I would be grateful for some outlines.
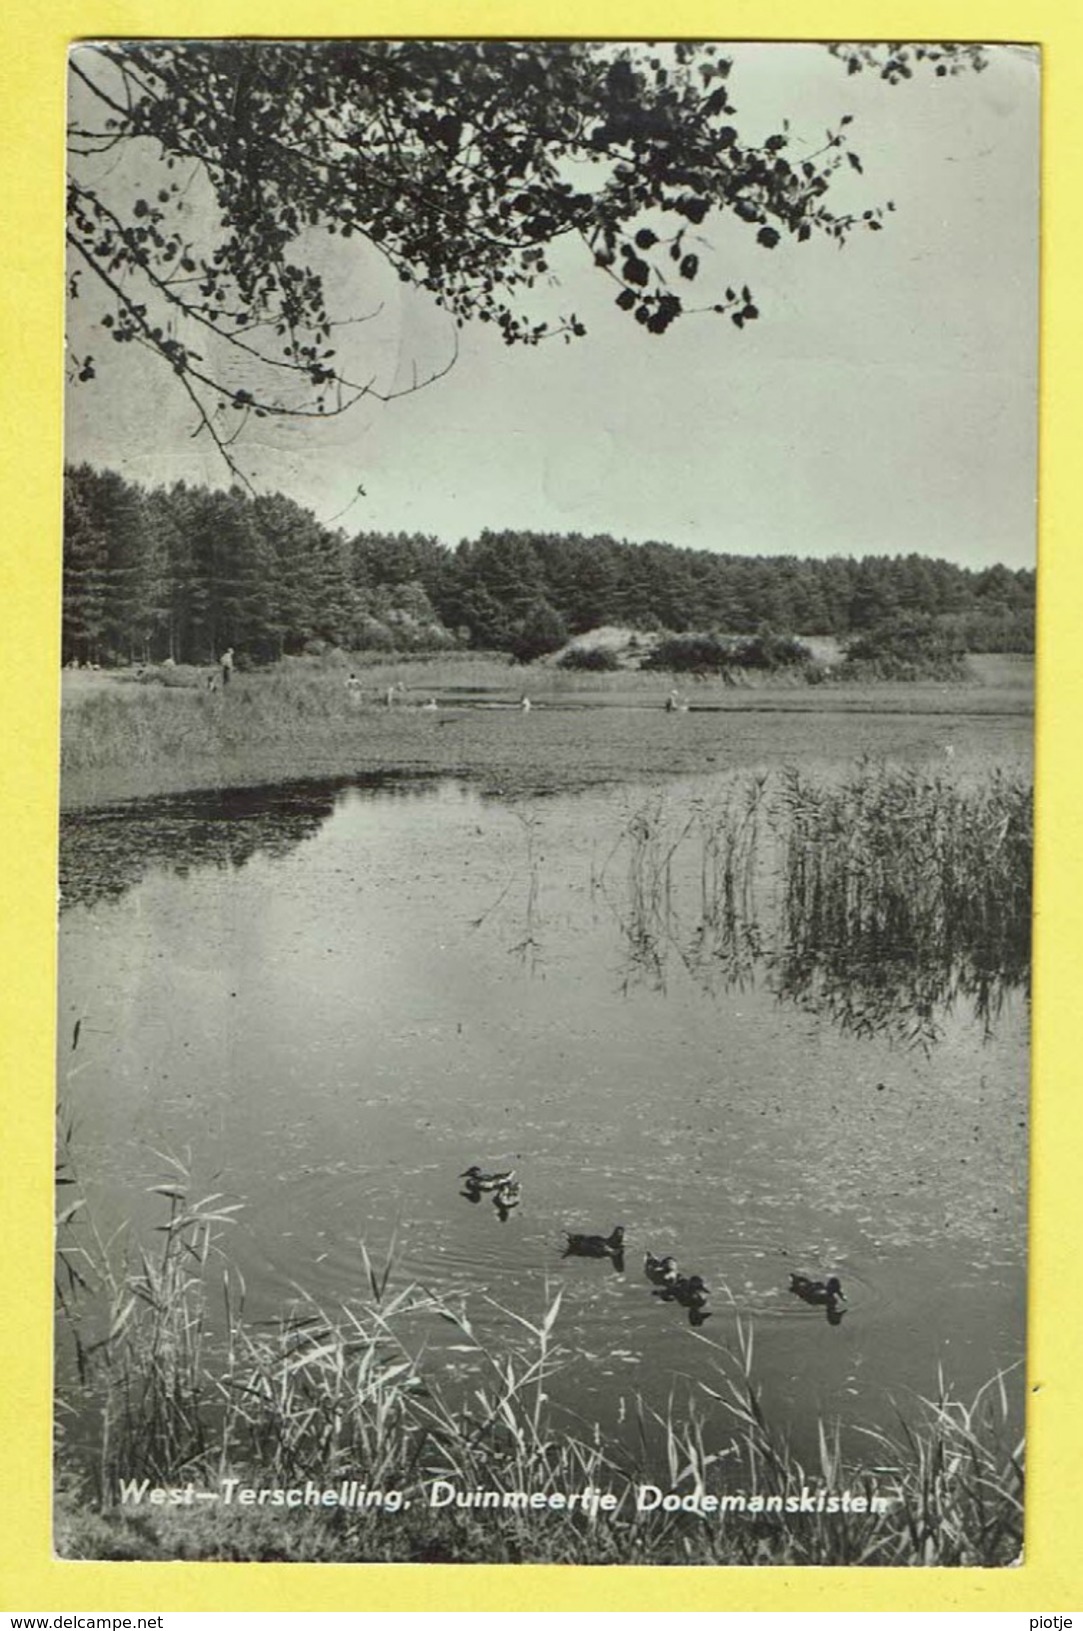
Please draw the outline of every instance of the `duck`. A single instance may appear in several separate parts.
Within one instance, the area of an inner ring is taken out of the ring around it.
[[[675,1301],[684,1307],[698,1310],[702,1308],[709,1294],[709,1289],[699,1274],[690,1276],[677,1275],[654,1294],[666,1302]]]
[[[618,1224],[608,1237],[570,1232],[565,1231],[566,1239],[565,1256],[574,1255],[594,1257],[615,1256],[621,1254],[623,1249],[624,1227]]]
[[[519,1206],[521,1202],[522,1185],[513,1179],[509,1179],[500,1185],[493,1197],[494,1204],[502,1215]]]
[[[647,1278],[656,1286],[669,1286],[674,1284],[678,1278],[677,1260],[671,1255],[658,1256],[647,1250],[644,1259],[644,1270]]]
[[[483,1192],[494,1192],[513,1182],[516,1177],[515,1169],[488,1174],[484,1173],[478,1165],[473,1165],[458,1176],[466,1182],[467,1187]]]
[[[791,1272],[790,1291],[810,1305],[831,1307],[846,1301],[839,1278],[833,1274],[825,1280],[815,1279],[801,1273]]]
[[[698,1311],[702,1308],[709,1294],[709,1289],[700,1275],[696,1274],[688,1277],[678,1275],[672,1287],[673,1299],[685,1308]]]

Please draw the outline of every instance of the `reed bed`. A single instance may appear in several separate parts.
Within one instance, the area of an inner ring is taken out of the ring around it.
[[[732,1343],[710,1342],[716,1378],[657,1414],[629,1401],[639,1437],[619,1445],[552,1405],[551,1379],[577,1360],[559,1341],[561,1291],[550,1292],[539,1317],[499,1308],[518,1336],[493,1341],[485,1329],[486,1299],[475,1313],[413,1285],[394,1287],[395,1244],[378,1264],[361,1247],[362,1296],[332,1313],[302,1294],[274,1327],[246,1322],[243,1285],[223,1246],[238,1207],[220,1195],[194,1196],[183,1163],[174,1161],[154,1188],[166,1211],[155,1253],[96,1237],[82,1208],[65,1207],[59,1222],[60,1338],[73,1344],[78,1363],[62,1367],[55,1546],[63,1556],[359,1560],[950,1565],[1011,1563],[1021,1550],[1023,1472],[1020,1448],[1010,1440],[1008,1390],[999,1376],[966,1405],[945,1384],[894,1432],[868,1428],[869,1456],[862,1465],[843,1455],[839,1429],[820,1425],[818,1466],[804,1466],[760,1408],[752,1326],[738,1318]],[[359,1480],[384,1506],[271,1512],[241,1507],[187,1510],[122,1502],[124,1483],[217,1489],[229,1478],[266,1489]],[[787,1502],[808,1489],[879,1495],[882,1509],[785,1514]],[[494,1504],[432,1504],[431,1493],[492,1492]],[[587,1488],[609,1495],[610,1506],[560,1506],[558,1499]],[[467,1379],[454,1389],[438,1375],[452,1354],[466,1356]],[[647,1485],[681,1499],[675,1510],[639,1497]],[[558,1498],[554,1510],[531,1510],[515,1492]],[[75,1182],[70,1143],[62,1153],[60,1176]],[[435,1327],[451,1336],[442,1348],[431,1344]]]
[[[863,764],[840,785],[819,785],[794,770],[786,773],[779,809],[784,848],[782,937],[775,975],[788,993],[829,1007],[856,1029],[875,1029],[900,981],[906,994],[911,1040],[924,1041],[934,1036],[937,1010],[960,994],[971,999],[981,1020],[993,1018],[1006,986],[1029,986],[1033,849],[1032,789],[998,770],[970,785],[915,769]]]
[[[991,1025],[1008,989],[1029,990],[1033,848],[1032,787],[1000,771],[966,780],[864,761],[838,781],[815,779],[796,769],[739,777],[708,797],[677,802],[660,793],[632,810],[591,884],[614,914],[627,955],[626,984],[644,981],[662,988],[674,962],[706,989],[746,983],[758,969],[780,996],[829,1014],[852,1033],[889,1032],[914,1045],[928,1046],[936,1039],[941,1012],[960,998],[970,1001],[981,1022]]]

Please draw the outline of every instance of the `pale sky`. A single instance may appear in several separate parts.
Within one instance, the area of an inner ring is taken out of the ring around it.
[[[597,533],[733,552],[812,555],[919,552],[973,565],[1033,566],[1035,551],[1039,68],[1035,52],[993,46],[985,73],[888,85],[867,73],[852,78],[821,46],[734,46],[730,93],[743,140],[762,139],[790,119],[791,163],[817,148],[844,113],[865,175],[847,174],[827,201],[835,208],[896,204],[881,233],[858,232],[841,251],[824,240],[758,247],[753,228],[707,223],[698,288],[750,283],[762,317],[739,332],[725,317],[690,317],[655,337],[613,307],[613,287],[579,260],[562,261],[552,309],[576,312],[590,330],[585,340],[509,349],[485,326],[464,328],[452,372],[429,388],[386,405],[370,401],[327,423],[255,421],[234,451],[256,488],[281,491],[349,531],[423,531],[452,544],[485,528]],[[165,366],[88,328],[96,302],[84,298],[70,307],[71,350],[95,355],[99,378],[69,391],[66,453],[150,484],[177,479],[227,486],[230,478]],[[314,246],[341,316],[380,309],[374,320],[342,331],[353,367],[386,389],[445,362],[452,344],[450,319],[387,274],[369,251]],[[147,179],[134,169],[113,172],[113,187]]]

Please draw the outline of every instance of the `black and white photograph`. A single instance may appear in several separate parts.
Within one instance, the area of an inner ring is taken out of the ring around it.
[[[1027,42],[117,37],[69,51],[52,1547],[65,1560],[1008,1568],[1023,1559],[1037,515],[1040,50]]]

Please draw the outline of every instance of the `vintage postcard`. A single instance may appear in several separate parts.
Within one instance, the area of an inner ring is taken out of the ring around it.
[[[61,675],[57,966],[47,994],[55,1081],[55,1258],[47,1470],[29,1455],[34,1563],[52,1606],[283,1606],[279,1587],[230,1563],[366,1564],[375,1606],[420,1606],[435,1579],[453,1607],[539,1579],[537,1606],[587,1606],[594,1564],[639,1566],[606,1572],[593,1606],[663,1606],[681,1564],[765,1607],[774,1580],[815,1602],[903,1604],[890,1581],[938,1577],[961,1607],[974,1569],[1016,1605],[1041,1547],[1023,1477],[1037,1391],[1065,1373],[1047,1336],[1035,1361],[1031,1202],[1036,604],[1064,644],[1037,527],[1040,127],[1044,38],[723,39],[418,32],[295,38],[253,25],[216,39],[83,31],[67,46],[63,562],[51,634]],[[200,1563],[155,1600],[154,1561]],[[325,1566],[309,1607],[350,1606]]]
[[[70,51],[58,1067],[55,1550],[64,1558],[1007,1567],[1022,1555],[1036,514],[1039,51],[1028,45],[427,40],[87,40]]]

